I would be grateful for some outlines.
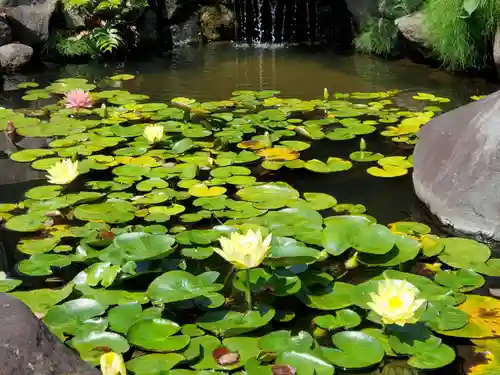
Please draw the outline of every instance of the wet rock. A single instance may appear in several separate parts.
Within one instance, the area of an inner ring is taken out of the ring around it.
[[[33,375],[37,374],[50,375],[99,375],[99,371],[80,360],[78,355],[52,335],[47,328],[21,301],[7,294],[0,294],[0,323],[2,330],[0,337],[0,375]]]
[[[200,9],[200,26],[201,32],[204,38],[209,41],[229,40],[233,37],[234,31],[235,14],[225,4],[220,4],[213,6],[206,6]]]
[[[419,11],[409,15],[398,18],[395,22],[399,30],[404,37],[411,42],[415,43],[421,47],[428,49],[431,48],[431,44],[428,38],[425,27],[425,20],[423,12]]]
[[[85,20],[86,20],[84,15],[76,9],[74,8],[63,7],[61,11],[63,15],[65,23],[66,28],[71,29],[76,29],[80,28],[85,27]]]
[[[349,10],[357,22],[358,24],[362,24],[366,20],[372,18],[379,18],[380,16],[378,6],[379,0],[347,0],[346,3]]]
[[[11,71],[19,69],[23,67],[29,63],[33,55],[33,49],[29,46],[22,44],[16,43],[12,43],[0,47],[0,67],[4,70]]]
[[[394,20],[398,18],[402,17],[413,12],[418,9],[423,2],[423,0],[379,0],[379,11],[382,16],[388,19]]]
[[[413,180],[416,193],[420,199],[428,205],[431,211],[445,223],[460,231],[474,234],[478,233],[500,241],[500,90],[480,101],[469,104],[439,116],[423,127],[419,134],[419,139],[414,154],[414,167]]]
[[[495,34],[494,38],[493,49],[493,56],[494,62],[496,66],[499,77],[500,75],[500,27],[498,27]]]
[[[0,17],[0,46],[10,43],[12,40],[12,31],[10,26],[6,18],[4,17]]]
[[[50,19],[56,8],[57,0],[50,0],[33,5],[22,5],[6,8],[4,8],[4,12],[7,16],[12,27],[13,36],[13,40],[17,41],[24,44],[32,46],[38,45],[42,45],[48,40],[49,34],[49,25]]]

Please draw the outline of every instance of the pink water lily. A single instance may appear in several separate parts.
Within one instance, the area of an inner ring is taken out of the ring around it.
[[[89,93],[84,91],[80,89],[76,89],[68,92],[65,96],[65,107],[76,110],[83,108],[91,108],[93,105],[93,101]]]

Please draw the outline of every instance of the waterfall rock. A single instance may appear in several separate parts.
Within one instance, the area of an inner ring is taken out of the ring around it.
[[[432,46],[429,40],[427,32],[425,28],[425,18],[423,12],[419,11],[400,18],[398,18],[395,22],[399,30],[404,37],[411,42],[415,43],[424,48],[430,49]]]
[[[468,233],[478,233],[499,241],[500,239],[500,90],[481,100],[461,107],[437,117],[424,126],[419,134],[419,140],[414,151],[414,167],[413,180],[416,193],[420,199],[428,205],[431,211],[445,223],[460,231]]]
[[[21,68],[29,63],[33,55],[33,48],[29,46],[23,44],[15,43],[11,43],[0,47],[0,67],[4,70],[11,71],[16,70]]]
[[[34,46],[36,45],[41,46],[48,40],[49,34],[49,25],[50,19],[55,10],[57,5],[57,0],[49,0],[33,5],[21,5],[12,7],[8,7],[3,9],[9,20],[12,27],[13,35],[14,40],[27,45]]]
[[[0,46],[10,43],[12,40],[12,31],[10,26],[6,18],[2,17],[0,17]]]
[[[63,7],[61,11],[64,17],[65,24],[66,28],[71,29],[76,29],[80,28],[85,27],[85,22],[86,18],[83,13],[84,12],[80,12],[78,9],[67,7]]]
[[[347,7],[353,16],[356,20],[358,24],[362,24],[364,20],[374,18],[380,18],[380,14],[378,4],[379,6],[379,0],[346,0]]]
[[[224,4],[219,4],[212,6],[206,6],[201,8],[199,17],[201,33],[208,41],[225,40],[229,40],[233,37],[234,31],[235,14]]]
[[[178,2],[175,0],[165,0],[166,8],[166,14],[168,18],[168,22],[171,27],[171,33],[174,44],[180,44],[192,42],[198,40],[198,35],[200,34],[199,25],[198,12],[200,5],[198,0],[190,1]]]
[[[80,359],[78,355],[52,335],[44,324],[19,300],[7,294],[0,294],[0,324],[2,328],[2,335],[0,335],[0,375],[24,375],[32,374],[55,375],[97,375],[101,373],[97,370],[91,367]]]

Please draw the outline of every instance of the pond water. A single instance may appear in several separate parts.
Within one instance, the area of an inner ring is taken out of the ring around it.
[[[411,111],[424,111],[426,106],[435,104],[411,99],[418,93],[431,93],[439,97],[451,98],[451,102],[437,104],[445,111],[471,101],[471,95],[486,95],[498,87],[479,78],[459,77],[405,60],[388,61],[369,56],[351,55],[338,55],[322,50],[311,48],[244,48],[227,44],[212,44],[202,47],[183,46],[164,58],[130,62],[118,65],[93,63],[80,66],[67,66],[46,71],[41,74],[22,76],[23,82],[36,81],[42,87],[59,78],[80,77],[97,84],[116,73],[136,75],[135,79],[127,81],[106,82],[106,89],[117,89],[148,95],[151,102],[169,103],[175,97],[193,98],[199,101],[213,101],[229,99],[235,90],[281,90],[280,97],[306,100],[323,99],[323,89],[327,88],[330,93],[402,91],[392,99],[394,106]],[[366,163],[356,163],[348,172],[332,173],[314,173],[306,169],[283,168],[278,171],[259,170],[259,180],[287,182],[300,192],[314,192],[330,194],[340,203],[360,204],[366,207],[366,213],[373,216],[382,224],[408,219],[429,224],[435,233],[441,233],[440,229],[420,204],[413,191],[410,174],[396,178],[377,178],[368,174]],[[29,188],[46,184],[45,173],[29,169],[29,163],[16,163],[8,159],[8,155],[14,150],[4,142],[1,158],[0,192],[1,203],[18,202]],[[16,264],[27,256],[13,249],[21,236],[2,230],[0,237],[0,270],[8,271],[9,276],[22,279],[24,290],[45,285],[45,278],[25,277],[17,271]],[[306,160],[317,159],[325,161],[330,157],[349,159],[351,153],[360,149],[360,137],[336,142],[329,139],[314,140],[311,148],[301,151],[300,158]],[[362,136],[369,151],[379,152],[386,156],[408,156],[413,148],[408,144],[394,142],[378,130]],[[23,91],[10,91],[0,94],[0,105],[7,107],[37,109],[53,101],[22,101]],[[56,276],[69,281],[81,266],[58,272]],[[299,120],[324,118],[325,112],[312,111]],[[303,306],[306,328],[315,313]],[[368,280],[370,272],[363,268],[359,280]],[[189,315],[178,319],[182,323],[191,323],[193,316]],[[26,139],[27,147],[41,147],[42,143],[29,144],[33,139]],[[455,373],[458,367],[447,367],[442,373]],[[327,272],[336,273],[337,260]],[[488,287],[499,286],[497,281],[489,281]],[[196,262],[196,271],[200,271],[202,262]],[[440,352],[441,359],[450,353]],[[360,276],[354,272],[351,281]],[[146,283],[152,281],[146,274]],[[372,100],[379,100],[386,97],[380,96]],[[291,329],[304,326],[300,323]]]

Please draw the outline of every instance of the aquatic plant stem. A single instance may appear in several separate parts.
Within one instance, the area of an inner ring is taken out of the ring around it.
[[[246,289],[245,294],[247,305],[248,310],[251,311],[253,308],[252,301],[252,297],[250,279],[250,269],[247,269],[245,270],[246,274]]]
[[[224,279],[223,284],[225,286],[232,275],[233,275],[234,271],[234,267],[232,266]]]

